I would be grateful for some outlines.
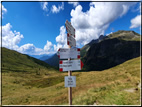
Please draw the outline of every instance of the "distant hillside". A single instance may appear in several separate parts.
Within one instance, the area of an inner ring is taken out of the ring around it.
[[[59,67],[59,59],[57,55],[58,54],[54,54],[53,56],[46,60],[44,61],[47,63],[52,66]]]
[[[43,61],[53,56],[51,55],[44,54],[42,55],[28,55],[30,56]]]
[[[102,70],[107,69],[122,63],[130,59],[135,58],[140,56],[140,35],[132,31],[119,31],[114,33],[113,33],[105,37],[104,39],[97,43],[92,43],[92,44],[86,52],[82,58],[82,59],[84,63],[84,69],[87,70]]]
[[[40,60],[44,61],[48,59],[54,55],[44,55],[38,59],[40,59]]]
[[[43,61],[41,61],[37,59],[24,54],[19,53],[13,50],[10,50],[6,48],[2,48],[2,56],[1,54],[2,62],[1,60],[2,64],[2,72],[7,71],[21,72],[25,72],[29,71],[31,72],[40,71],[42,69],[53,69],[52,67]]]

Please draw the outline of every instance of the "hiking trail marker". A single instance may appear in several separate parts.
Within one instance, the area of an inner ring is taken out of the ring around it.
[[[71,35],[75,37],[75,30],[73,26],[72,27],[71,23],[66,20],[65,24],[67,32],[70,34],[68,35]]]
[[[77,60],[60,60],[59,63],[59,71],[72,71],[81,70],[83,66],[83,64],[81,60],[79,59]]]
[[[69,34],[68,32],[67,35],[67,45],[71,45],[69,46],[74,47],[76,46],[76,42],[74,37],[70,35]]]
[[[67,32],[68,32],[67,35],[67,43],[69,46],[69,48],[60,48],[57,53],[57,54],[59,58],[60,59],[67,59],[65,60],[60,60],[59,62],[59,70],[60,72],[64,71],[68,71],[68,76],[65,76],[64,81],[65,79],[65,87],[68,87],[68,93],[69,101],[69,105],[72,105],[72,87],[76,87],[76,76],[72,76],[72,71],[81,70],[83,66],[83,64],[81,60],[80,59],[80,49],[78,48],[76,48],[75,32],[75,30],[73,26],[72,27],[71,23],[66,20],[65,24]]]
[[[66,76],[64,77],[65,83],[65,87],[76,87],[76,76]]]
[[[72,59],[75,58],[73,59],[80,58],[80,49],[78,48],[60,48],[57,53],[58,53],[58,57],[61,59],[66,59],[70,58]]]

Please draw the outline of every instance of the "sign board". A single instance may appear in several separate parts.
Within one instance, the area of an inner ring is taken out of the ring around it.
[[[81,70],[83,66],[83,64],[81,60],[79,59],[77,60],[60,60],[59,63],[59,71],[70,71]]]
[[[76,87],[76,76],[65,76],[64,80],[65,82],[65,87]]]
[[[67,32],[71,35],[75,37],[75,30],[71,24],[70,22],[66,21],[65,24]]]
[[[71,46],[76,47],[76,42],[74,37],[69,35],[68,33],[67,35],[67,45],[71,45],[69,46],[73,47]]]
[[[61,59],[65,59],[72,58],[70,59],[77,58],[79,59],[80,57],[80,49],[78,48],[60,48],[58,51],[58,57]]]

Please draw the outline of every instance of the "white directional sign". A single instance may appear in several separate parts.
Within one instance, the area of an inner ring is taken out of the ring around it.
[[[64,81],[65,79],[65,87],[76,87],[76,76],[65,76]]]
[[[70,71],[81,70],[83,66],[83,64],[81,60],[80,59],[78,60],[60,60],[59,63],[59,71]]]
[[[58,57],[61,59],[65,59],[72,58],[70,59],[76,58],[80,58],[80,49],[78,48],[60,48],[58,51]]]
[[[68,33],[67,36],[67,44],[71,46],[72,48],[72,46],[75,47],[76,46],[76,42],[74,37],[69,35]]]
[[[66,21],[65,25],[68,33],[71,35],[75,37],[75,30],[71,24],[70,22]]]

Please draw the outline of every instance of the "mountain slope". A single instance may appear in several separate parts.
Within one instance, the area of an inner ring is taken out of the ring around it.
[[[82,58],[82,59],[84,63],[84,69],[87,70],[99,70],[99,71],[110,68],[117,65],[122,63],[130,59],[135,58],[140,56],[140,35],[132,31],[119,31],[109,35],[106,37],[101,41],[97,43],[93,43],[88,50],[84,55]]]
[[[83,61],[84,65],[83,70],[102,70],[107,69],[122,63],[130,59],[140,56],[140,38],[141,36],[137,33],[133,31],[129,31],[119,30],[119,31],[112,33],[107,36],[105,36],[101,35],[98,39],[94,40],[93,40],[80,49],[81,55],[81,60]],[[51,65],[54,66],[58,67],[59,65],[59,59],[56,54],[54,56],[45,61],[46,62]]]
[[[45,60],[50,58],[51,57],[53,56],[51,55],[44,55],[38,59],[41,59],[39,60],[45,61]]]
[[[54,54],[53,56],[46,60],[44,61],[47,63],[52,66],[54,66],[58,68],[59,66],[59,59],[57,55],[58,54]]]
[[[54,69],[51,66],[46,63],[35,58],[31,57],[27,55],[22,54],[12,50],[10,50],[6,48],[2,48],[2,56],[1,54],[2,60],[2,72],[7,71],[23,72],[28,72],[26,71],[32,72],[32,71],[34,72],[38,70],[39,72],[40,70],[41,69]]]
[[[72,76],[76,76],[76,87],[72,87],[72,97],[73,105],[94,105],[92,104],[101,105],[140,105],[141,100],[140,99],[140,90],[139,86],[140,82],[140,70],[141,72],[140,65],[140,57],[139,57],[127,61],[122,64],[121,64],[110,69],[105,70],[101,72],[72,72]],[[5,105],[68,105],[68,88],[64,87],[64,76],[67,76],[67,72],[57,73],[52,75],[48,75],[42,76],[26,72],[25,73],[21,72],[2,72],[2,104]],[[134,92],[125,91],[131,89]]]

